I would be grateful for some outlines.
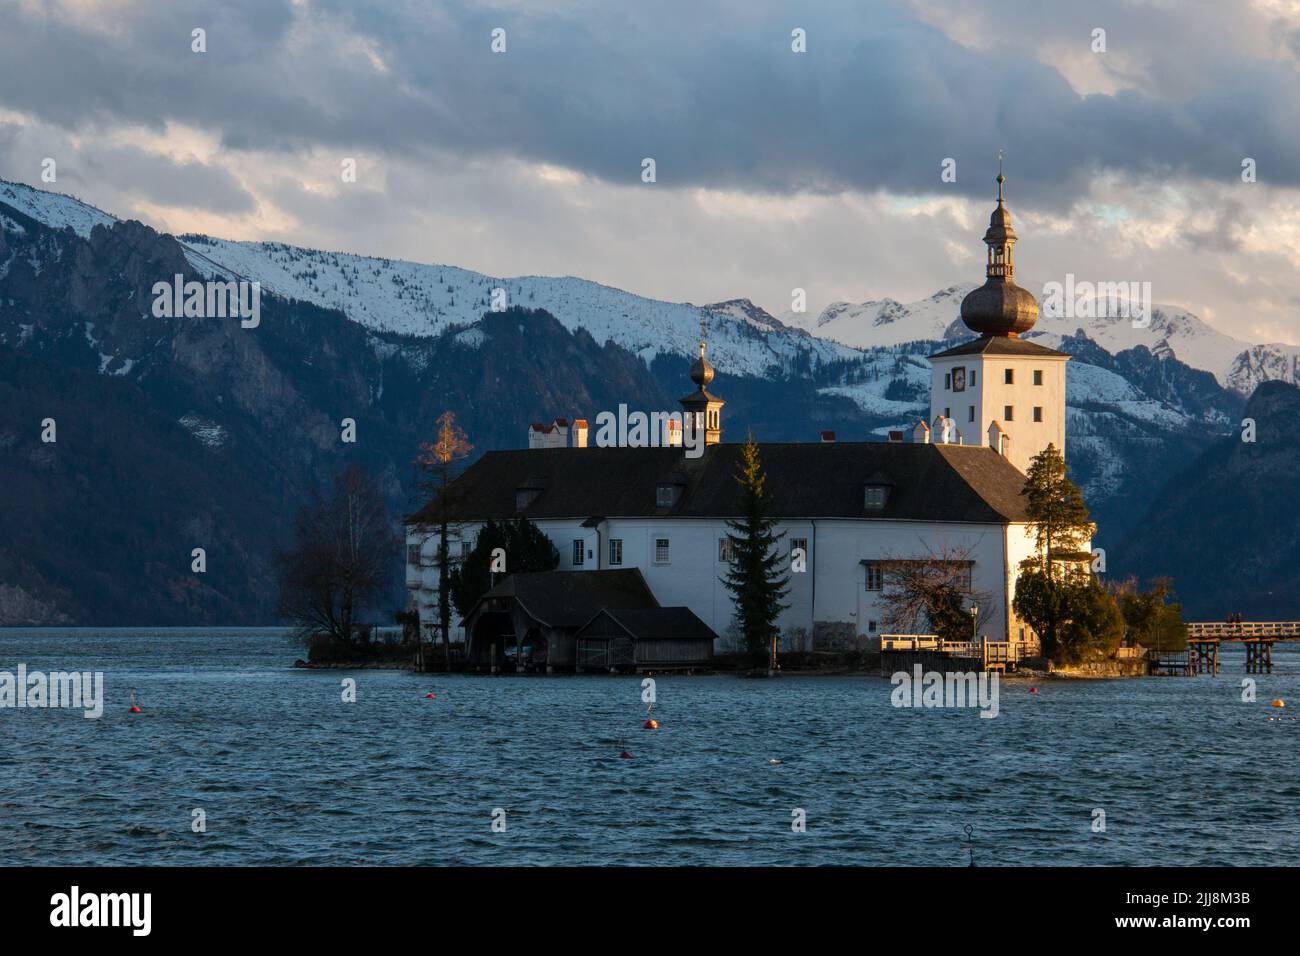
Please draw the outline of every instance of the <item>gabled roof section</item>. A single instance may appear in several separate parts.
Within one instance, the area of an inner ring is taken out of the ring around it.
[[[475,606],[490,598],[514,598],[531,617],[544,625],[561,628],[577,628],[587,623],[603,609],[654,609],[660,607],[638,569],[613,569],[597,571],[555,571],[512,574],[486,593]]]
[[[637,448],[534,449],[487,452],[456,481],[456,521],[509,520],[521,515],[534,520],[639,517],[733,518],[742,515],[737,478],[743,444],[713,444],[697,459],[686,458],[681,448]],[[774,516],[780,519],[813,518],[859,518],[955,522],[1002,523],[1026,521],[1023,474],[990,447],[889,442],[765,443],[759,446]],[[868,512],[864,507],[863,486],[883,482],[892,486],[886,507]],[[656,507],[656,486],[683,482],[681,493],[671,508]],[[516,490],[526,481],[545,486],[522,510],[517,510]],[[428,506],[410,519],[416,524],[432,522],[435,516]]]
[[[577,633],[580,638],[600,616],[607,616],[629,636],[637,640],[714,640],[718,636],[688,607],[659,607],[646,609],[603,609]]]

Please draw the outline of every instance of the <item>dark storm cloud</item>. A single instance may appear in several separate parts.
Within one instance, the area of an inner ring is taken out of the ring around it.
[[[184,207],[224,214],[235,214],[254,211],[255,201],[227,169],[195,162],[175,162],[167,157],[145,152],[133,147],[98,147],[91,145],[80,150],[80,161],[84,169],[82,179],[90,176],[115,183],[117,191],[160,205]]]
[[[295,151],[318,147],[408,155],[511,156],[573,168],[615,183],[637,183],[643,156],[655,158],[662,187],[705,186],[781,193],[883,188],[906,195],[950,190],[987,196],[997,150],[1006,149],[1014,196],[1059,208],[1077,198],[1102,169],[1160,178],[1201,177],[1231,181],[1245,155],[1258,159],[1261,176],[1282,184],[1300,183],[1300,137],[1292,118],[1297,83],[1293,63],[1235,58],[1221,47],[1204,51],[1203,84],[1195,91],[1125,89],[1113,95],[1079,95],[1055,68],[1032,58],[1034,34],[990,46],[964,44],[897,4],[827,3],[814,6],[760,3],[557,4],[545,13],[534,4],[487,10],[463,4],[314,2],[299,6],[275,0],[214,4],[179,2],[111,12],[112,24],[40,17],[24,5],[11,10],[0,38],[0,104],[72,130],[87,122],[143,124],[160,131],[167,120],[218,132],[225,149]],[[1143,12],[1120,37],[1133,46],[1160,46],[1162,18],[1186,17],[1176,9]],[[940,185],[940,162],[947,156],[958,160],[957,186]],[[790,29],[807,29],[809,53],[790,52]],[[190,30],[207,29],[208,54],[190,52]],[[490,31],[507,29],[508,53],[489,52]]]

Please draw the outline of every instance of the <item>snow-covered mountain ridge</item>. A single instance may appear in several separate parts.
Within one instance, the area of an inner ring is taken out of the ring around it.
[[[696,352],[701,316],[705,319],[711,361],[726,373],[767,377],[775,370],[788,371],[794,359],[815,364],[858,357],[864,351],[914,342],[965,338],[968,334],[959,321],[960,301],[977,283],[969,282],[948,287],[919,302],[902,303],[888,298],[855,304],[837,301],[816,314],[787,312],[778,317],[742,298],[700,306],[660,301],[576,277],[493,277],[461,268],[309,249],[275,242],[242,242],[189,234],[178,237],[193,268],[207,276],[257,279],[265,291],[335,309],[373,331],[421,337],[437,335],[450,326],[472,326],[491,305],[493,289],[505,289],[506,304],[545,309],[571,330],[584,328],[599,342],[611,340],[649,362],[659,354],[690,356]],[[1213,374],[1220,384],[1246,397],[1264,380],[1300,381],[1300,347],[1283,343],[1252,343],[1218,332],[1184,309],[1156,305],[1149,326],[1136,329],[1130,319],[1113,317],[1072,318],[1043,315],[1030,337],[1052,346],[1081,331],[1112,355],[1139,345]],[[111,225],[115,218],[71,197],[0,180],[0,201],[54,228],[68,227],[85,237],[95,225]]]

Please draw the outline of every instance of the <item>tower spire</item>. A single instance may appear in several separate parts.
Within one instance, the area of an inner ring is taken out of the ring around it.
[[[693,427],[704,434],[706,445],[719,443],[721,432],[720,410],[724,401],[708,392],[708,388],[715,376],[715,370],[705,357],[706,345],[706,313],[701,309],[700,323],[699,357],[690,370],[690,378],[697,388],[693,393],[679,400],[685,416],[692,419]]]
[[[968,294],[961,304],[961,317],[969,329],[983,336],[1016,336],[1032,328],[1038,317],[1038,307],[1033,295],[1015,284],[1013,249],[1017,237],[1004,197],[1005,177],[1002,170],[1002,154],[999,150],[997,182],[998,186],[997,204],[991,215],[983,240],[987,247],[986,280],[984,285]]]

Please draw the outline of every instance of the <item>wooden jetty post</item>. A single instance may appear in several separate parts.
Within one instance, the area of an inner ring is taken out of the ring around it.
[[[1272,673],[1272,650],[1274,638],[1246,638],[1241,641],[1246,651],[1246,669],[1248,673]]]
[[[1188,669],[1191,674],[1207,673],[1218,677],[1219,669],[1219,655],[1220,639],[1216,637],[1188,638],[1187,645],[1189,654]]]

